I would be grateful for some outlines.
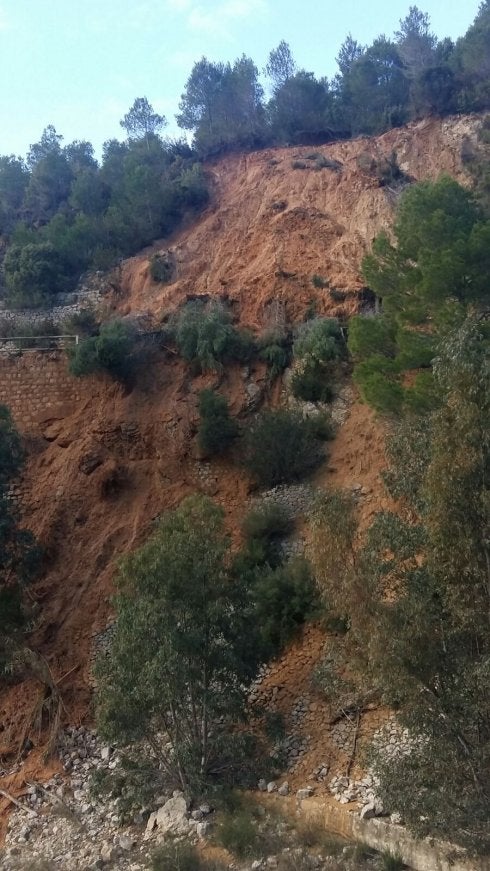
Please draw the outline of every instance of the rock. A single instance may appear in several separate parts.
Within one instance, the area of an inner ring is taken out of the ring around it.
[[[211,806],[207,803],[202,803],[199,807],[199,809],[203,815],[209,815],[212,811],[212,810]]]
[[[399,812],[395,812],[390,815],[390,819],[391,823],[397,825],[401,825],[402,823],[402,817],[400,813]]]
[[[101,751],[100,756],[103,761],[108,761],[111,755],[111,748],[108,746],[104,746]]]
[[[310,797],[313,795],[314,790],[312,787],[308,786],[309,787],[303,788],[298,790],[296,794],[297,799],[301,801]]]
[[[246,385],[245,390],[247,397],[246,405],[247,411],[253,411],[257,409],[261,402],[263,393],[262,387],[261,389],[256,383],[252,382]]]
[[[254,860],[252,863],[251,867],[251,871],[258,871],[263,868],[263,864],[262,860]]]
[[[156,824],[160,833],[186,834],[189,828],[189,823],[187,817],[187,802],[184,796],[180,793],[174,794],[175,795],[164,804],[156,813]]]
[[[289,793],[289,785],[287,781],[286,780],[278,789],[278,794],[282,796],[287,796]]]
[[[153,832],[156,827],[156,823],[157,813],[153,811],[150,815],[148,819],[144,837],[144,840],[148,840],[151,836]]]
[[[373,818],[377,815],[376,814],[374,802],[370,802],[363,806],[360,812],[360,818],[366,820]]]
[[[272,781],[267,784],[267,791],[268,793],[272,793],[276,791],[277,788],[275,782]]]
[[[100,853],[100,857],[103,861],[108,863],[113,861],[116,855],[116,851],[113,845],[109,844],[108,842],[104,842],[101,848]]]
[[[204,815],[201,809],[199,808],[200,809],[193,810],[191,814],[191,819],[198,822],[202,820],[204,816]]]
[[[127,834],[119,835],[118,841],[120,848],[126,852],[128,852],[132,850],[135,844],[135,842],[133,838]]]
[[[261,778],[258,782],[258,787],[259,791],[261,791],[265,792],[267,789],[267,783],[265,779]]]
[[[212,827],[212,823],[208,820],[204,820],[197,823],[196,830],[197,836],[200,838],[205,838],[209,833]]]

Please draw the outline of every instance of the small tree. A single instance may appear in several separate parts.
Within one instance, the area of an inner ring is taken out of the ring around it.
[[[281,483],[293,481],[302,478],[317,465],[322,456],[319,446],[318,436],[314,424],[297,413],[282,409],[274,411],[264,411],[251,427],[245,437],[245,464],[251,473],[262,486],[271,487]]]
[[[238,428],[236,422],[230,418],[227,399],[212,390],[202,390],[199,397],[199,411],[201,419],[198,432],[199,447],[208,455],[218,454],[224,452],[236,437],[238,433]]]
[[[158,131],[167,125],[166,117],[155,112],[146,97],[136,98],[132,106],[120,122],[120,126],[126,130],[129,138],[141,139],[145,140],[149,150],[149,139],[151,135],[156,135]]]
[[[99,728],[106,737],[126,744],[146,740],[157,764],[164,769],[170,780],[182,788],[198,788],[208,779],[236,763],[227,753],[231,725],[243,712],[246,680],[252,675],[239,653],[238,646],[243,633],[240,584],[230,584],[225,561],[229,543],[223,528],[223,512],[207,498],[196,496],[187,499],[175,510],[165,515],[148,541],[137,551],[122,561],[117,584],[117,620],[114,638],[108,655],[99,661],[97,703]]]
[[[71,350],[70,371],[75,375],[81,377],[99,371],[106,371],[117,380],[123,380],[128,376],[130,369],[130,360],[133,343],[133,336],[130,327],[121,321],[112,321],[101,326],[99,335],[86,338]]]

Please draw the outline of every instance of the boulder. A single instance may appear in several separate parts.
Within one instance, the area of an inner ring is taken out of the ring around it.
[[[189,826],[187,815],[187,802],[185,798],[182,794],[173,794],[175,795],[171,798],[157,811],[155,821],[158,829],[160,833],[184,834],[188,832]]]

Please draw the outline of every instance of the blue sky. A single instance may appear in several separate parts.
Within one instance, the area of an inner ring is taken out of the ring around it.
[[[31,142],[38,141],[43,128],[51,122],[68,142],[74,139],[89,139],[99,154],[102,142],[109,138],[125,138],[118,122],[138,96],[146,96],[157,111],[168,116],[170,135],[178,133],[173,117],[193,63],[205,54],[210,60],[232,60],[243,53],[252,57],[260,69],[266,64],[268,53],[282,38],[289,42],[298,65],[319,75],[335,75],[335,56],[349,30],[361,43],[369,43],[380,33],[391,35],[408,11],[410,3],[399,0],[257,0],[0,0],[0,154],[25,154]],[[419,7],[430,14],[432,27],[438,36],[461,36],[477,14],[480,0],[428,0]]]

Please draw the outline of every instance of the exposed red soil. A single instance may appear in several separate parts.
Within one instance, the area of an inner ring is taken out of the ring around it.
[[[143,542],[154,518],[193,491],[205,490],[224,506],[230,530],[237,535],[250,486],[246,475],[230,461],[214,461],[205,480],[197,471],[195,443],[198,390],[215,381],[214,377],[192,379],[182,361],[157,353],[130,391],[103,379],[84,382],[82,401],[73,414],[43,424],[29,439],[30,452],[24,483],[24,518],[46,551],[43,575],[31,590],[39,606],[39,619],[31,640],[44,656],[62,691],[65,722],[77,723],[91,719],[90,658],[94,634],[105,628],[110,612],[116,558]],[[207,168],[214,178],[213,204],[196,223],[151,250],[170,248],[177,262],[177,279],[170,285],[154,284],[148,273],[148,251],[122,264],[120,295],[112,301],[113,308],[124,314],[149,313],[156,321],[167,315],[191,294],[227,297],[240,324],[263,330],[274,323],[279,308],[290,323],[301,320],[313,303],[318,313],[351,315],[359,309],[360,261],[375,234],[393,222],[393,195],[358,167],[357,157],[366,150],[375,155],[397,153],[400,166],[414,178],[435,178],[442,170],[464,180],[460,155],[462,138],[474,131],[475,119],[426,120],[372,140],[362,139],[322,146],[313,150],[342,163],[342,171],[291,168],[291,162],[312,152],[310,148],[274,149],[244,156],[232,155]],[[368,409],[356,401],[331,450],[330,462],[317,478],[317,483],[349,486],[357,482],[371,490],[360,509],[362,525],[373,512],[386,505],[379,474],[385,462],[382,429]],[[34,682],[26,681],[0,694],[0,755],[12,760],[33,704]],[[285,687],[284,699],[300,695],[323,644],[319,630],[313,629],[284,656],[277,673]],[[18,794],[28,771],[31,777],[50,775],[42,759],[43,740],[29,733],[35,745],[21,772],[3,782],[3,787]],[[244,411],[246,400],[244,375],[239,367],[231,367],[220,385],[236,415]],[[323,754],[321,712],[312,710],[312,750],[304,769]],[[316,290],[310,281],[315,272],[329,280],[331,286],[349,292],[341,303],[329,290]],[[251,376],[258,382],[265,376],[259,367]],[[268,401],[275,402],[281,391],[277,388]],[[0,816],[7,803],[0,801]]]

